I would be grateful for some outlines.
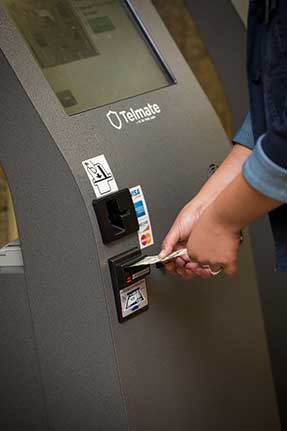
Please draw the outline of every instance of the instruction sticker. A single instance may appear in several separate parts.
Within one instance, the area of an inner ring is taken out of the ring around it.
[[[101,155],[82,162],[82,164],[88,176],[97,197],[98,198],[104,197],[106,195],[118,191],[118,187],[112,172],[108,163],[104,155]]]
[[[130,189],[130,191],[138,220],[139,226],[139,230],[138,235],[141,249],[143,249],[154,244],[153,234],[149,215],[146,203],[141,186],[137,186]]]

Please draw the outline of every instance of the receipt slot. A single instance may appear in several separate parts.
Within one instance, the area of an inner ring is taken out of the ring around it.
[[[109,262],[118,316],[119,322],[122,322],[148,309],[147,277],[150,273],[150,266],[139,266],[133,267],[132,265],[136,263],[143,258],[140,250],[136,248],[110,259]]]

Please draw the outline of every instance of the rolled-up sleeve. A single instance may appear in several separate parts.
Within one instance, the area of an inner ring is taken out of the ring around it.
[[[282,110],[282,114],[275,120],[270,128],[265,135],[262,140],[262,148],[265,153],[274,163],[278,165],[284,169],[287,169],[287,108]]]
[[[236,144],[239,144],[253,150],[255,144],[254,141],[250,112],[248,112],[242,125],[234,137],[232,141]]]
[[[258,191],[267,196],[282,203],[287,203],[287,169],[285,169],[271,159],[266,153],[263,148],[263,144],[267,134],[261,136],[257,142],[255,148],[252,153],[243,165],[243,176],[250,185]]]

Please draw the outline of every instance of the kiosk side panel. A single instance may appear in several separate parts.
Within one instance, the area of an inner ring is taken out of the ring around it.
[[[103,430],[126,430],[126,420],[104,292],[102,286],[96,244],[82,199],[73,177],[57,147],[28,98],[4,56],[0,50],[0,92],[1,96],[0,113],[1,120],[0,137],[0,158],[6,172],[14,202],[23,254],[28,293],[46,402],[50,429],[63,431],[92,429]]]
[[[0,429],[7,431],[21,431],[24,429],[31,431],[48,431],[48,423],[45,402],[39,367],[31,317],[27,295],[24,275],[8,275],[0,274],[0,379],[1,384],[0,399]]]

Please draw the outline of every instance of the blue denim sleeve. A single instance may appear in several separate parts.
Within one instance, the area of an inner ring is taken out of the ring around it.
[[[243,123],[241,127],[236,134],[233,139],[233,143],[237,143],[242,145],[252,150],[253,150],[255,144],[254,141],[250,112],[248,112]]]
[[[282,203],[287,203],[287,170],[276,164],[273,160],[269,158],[263,149],[262,142],[266,135],[262,135],[259,139],[252,153],[243,165],[243,176],[250,185],[258,191],[267,196]]]
[[[287,169],[287,111],[285,108],[280,116],[273,123],[271,127],[268,131],[264,137],[262,141],[262,147],[266,155],[276,164],[283,168]]]

